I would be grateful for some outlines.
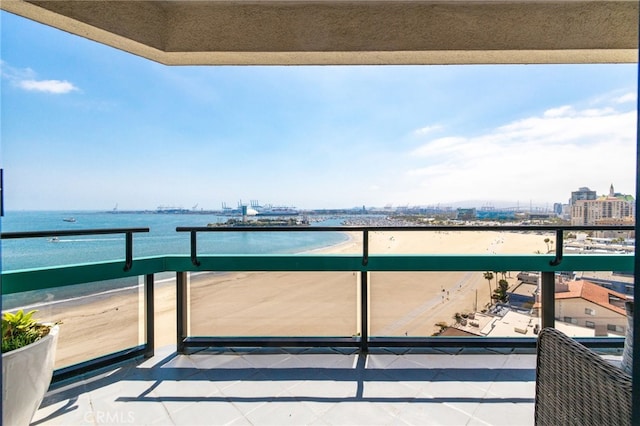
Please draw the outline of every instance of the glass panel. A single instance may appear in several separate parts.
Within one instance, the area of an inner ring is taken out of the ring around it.
[[[154,332],[154,339],[155,347],[158,348],[169,345],[176,345],[176,272],[163,272],[154,275],[154,319],[155,323]]]
[[[290,272],[214,273],[190,273],[189,297],[190,303],[190,336],[350,336],[357,333],[359,272]]]
[[[534,307],[537,285],[524,282],[518,279],[518,274],[514,272],[497,272],[487,276],[482,272],[380,272],[370,274],[370,335],[375,336],[407,336],[420,337],[440,335],[447,336],[533,337],[540,320]],[[504,298],[500,292],[496,292],[496,282],[504,282]]]
[[[24,292],[13,295],[4,295],[2,301],[2,311],[14,311],[20,309],[27,311],[36,310],[35,318],[43,322],[61,322],[56,355],[55,369],[62,368],[143,344],[145,340],[144,317],[144,289],[142,277],[127,278],[60,287],[39,291]]]

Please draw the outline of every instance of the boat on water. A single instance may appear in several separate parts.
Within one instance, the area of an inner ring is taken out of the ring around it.
[[[58,237],[57,237],[53,237],[49,239],[48,238],[48,242],[56,243],[61,241],[60,240]]]
[[[250,208],[254,210],[256,216],[295,216],[299,214],[299,211],[295,207],[283,206],[274,206],[270,204],[266,205],[260,205],[257,200],[252,200]]]
[[[159,214],[182,214],[191,212],[187,209],[182,208],[184,207],[172,206],[158,206],[155,212]]]
[[[274,207],[268,206],[258,211],[257,216],[292,216],[299,215],[299,211],[293,207],[279,206]]]
[[[236,219],[236,218],[229,219],[223,223],[211,223],[207,224],[207,227],[267,227],[271,226],[276,227],[294,227],[311,226],[307,218],[300,220],[296,218],[288,217],[290,218],[257,218],[249,220]]]
[[[67,217],[69,218],[63,218],[64,223],[65,222],[69,222],[71,223],[76,222],[76,219],[72,217]]]

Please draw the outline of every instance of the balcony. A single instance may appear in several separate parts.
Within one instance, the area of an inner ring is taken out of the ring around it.
[[[634,259],[628,256],[566,256],[561,260],[553,256],[378,255],[318,256],[208,256],[193,250],[191,255],[133,258],[129,250],[125,262],[104,262],[21,271],[3,271],[3,295],[61,288],[71,292],[93,286],[125,285],[136,296],[135,306],[105,305],[99,313],[104,325],[118,319],[118,327],[77,331],[85,343],[79,353],[63,346],[55,383],[34,424],[197,424],[226,423],[399,423],[530,424],[532,419],[533,375],[533,337],[469,338],[409,336],[378,322],[385,300],[366,297],[384,273],[529,270],[542,272],[542,310],[539,325],[555,324],[553,274],[564,269],[633,270]],[[164,64],[408,64],[637,63],[638,1],[584,1],[410,2],[386,1],[140,2],[4,0],[0,8]],[[250,334],[202,335],[192,314],[207,315],[207,301],[190,292],[197,273],[220,270],[314,272],[355,274],[348,295],[351,308],[346,331],[336,336],[330,326],[323,336],[257,336]],[[622,338],[581,339],[591,345],[620,348]],[[173,289],[174,298],[160,301],[155,293],[163,286]],[[64,328],[81,330],[82,316],[71,316]],[[165,322],[155,321],[167,312],[176,320]],[[176,337],[165,342],[157,337],[168,334]],[[193,301],[200,302],[200,311],[191,310]],[[51,290],[51,298],[65,298]]]
[[[34,290],[48,291],[52,319],[67,309],[63,333],[76,335],[76,342],[60,340],[54,383],[34,420],[34,424],[229,424],[347,424],[430,424],[532,424],[535,387],[535,333],[465,337],[402,332],[399,324],[407,325],[419,312],[409,299],[400,317],[389,317],[389,295],[395,292],[384,283],[391,274],[422,274],[471,272],[481,276],[483,271],[541,271],[541,316],[529,325],[556,326],[555,273],[562,271],[620,271],[634,269],[632,254],[563,255],[563,229],[559,227],[433,227],[409,228],[397,227],[283,228],[177,228],[178,234],[190,241],[191,254],[136,258],[133,254],[133,235],[146,229],[100,230],[127,234],[124,260],[3,272],[3,294],[18,297]],[[555,233],[556,251],[552,254],[381,254],[369,249],[372,234],[415,232],[496,232]],[[206,232],[349,232],[362,235],[359,252],[346,254],[220,255],[200,254],[198,247]],[[261,290],[272,297],[262,303],[281,307],[282,315],[250,314],[251,300],[229,306],[204,291],[207,273],[232,272],[247,274],[293,273],[293,281]],[[310,273],[321,274],[320,288],[343,293],[329,298],[347,300],[327,315],[324,300],[286,297],[302,287],[300,277]],[[91,285],[99,288],[96,328],[83,328],[81,291]],[[624,341],[622,337],[587,337],[578,340],[599,349],[615,362]],[[69,297],[65,290],[77,295],[75,303],[54,303]],[[123,302],[121,291],[128,292],[134,302]],[[172,323],[160,320],[168,308]],[[4,233],[3,238],[34,236]],[[301,322],[293,330],[288,323]],[[169,290],[173,297],[160,297]],[[312,321],[303,320],[308,312]],[[421,280],[412,286],[419,289]]]
[[[355,349],[314,348],[206,349],[187,355],[177,355],[174,347],[163,347],[149,360],[112,367],[98,375],[87,376],[51,391],[34,418],[34,425],[139,424],[184,425],[211,424],[486,424],[499,425],[532,424],[535,386],[535,356],[529,351],[503,351],[476,353],[470,350],[422,349],[376,349],[360,356]]]

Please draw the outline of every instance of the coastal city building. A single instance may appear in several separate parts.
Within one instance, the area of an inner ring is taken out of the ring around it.
[[[585,280],[616,292],[628,295],[633,295],[634,285],[634,280],[633,271],[582,271],[575,274],[577,280]]]
[[[563,205],[560,203],[554,203],[553,206],[553,211],[556,215],[561,216],[563,213]]]
[[[459,220],[475,220],[477,216],[476,209],[477,208],[458,208],[457,210],[457,214],[456,219]]]
[[[587,187],[581,187],[576,191],[572,191],[569,199],[567,204],[561,204],[559,209],[558,216],[566,220],[570,220],[573,205],[579,200],[595,200],[597,197],[597,192]],[[556,211],[556,207],[554,203],[554,211]]]
[[[594,191],[588,191],[588,188],[581,188],[582,192],[578,191],[572,193],[571,220],[571,226],[596,225],[634,225],[635,212],[634,197],[616,192],[611,184],[609,194],[595,198],[591,198]],[[573,201],[574,194],[577,197],[581,196],[588,197]]]
[[[625,295],[590,282],[585,280],[569,281],[556,283],[555,304],[556,321],[560,321],[588,328],[595,329],[595,336],[605,336],[609,334],[616,334],[624,336],[627,324],[627,319],[624,304],[626,299]]]
[[[578,200],[594,200],[598,197],[596,191],[591,190],[587,187],[581,187],[576,191],[572,191],[570,201],[569,199],[569,203],[572,207]]]
[[[585,280],[569,280],[560,275],[556,275],[555,312],[556,327],[572,337],[605,336],[622,336],[626,333],[627,319],[624,305],[626,298],[624,294]],[[508,303],[496,303],[486,312],[473,312],[456,319],[455,323],[439,334],[443,336],[463,336],[467,335],[513,337],[538,334],[541,307],[539,285],[527,279],[519,280],[517,286],[508,292]],[[520,273],[527,274],[533,277],[532,273]]]
[[[536,336],[539,331],[539,318],[534,317],[525,313],[512,310],[505,310],[499,314],[475,313],[472,320],[467,320],[456,324],[443,331],[439,336],[458,336],[462,337],[471,336],[500,337],[529,337]],[[556,328],[566,334],[572,337],[593,337],[596,335],[594,329],[581,326],[571,323],[556,321]]]

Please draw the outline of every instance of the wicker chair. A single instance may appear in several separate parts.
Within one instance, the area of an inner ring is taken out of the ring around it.
[[[538,339],[537,350],[535,411],[535,425],[631,425],[632,399],[632,381],[631,377],[587,348],[553,328],[546,328],[541,331]]]

